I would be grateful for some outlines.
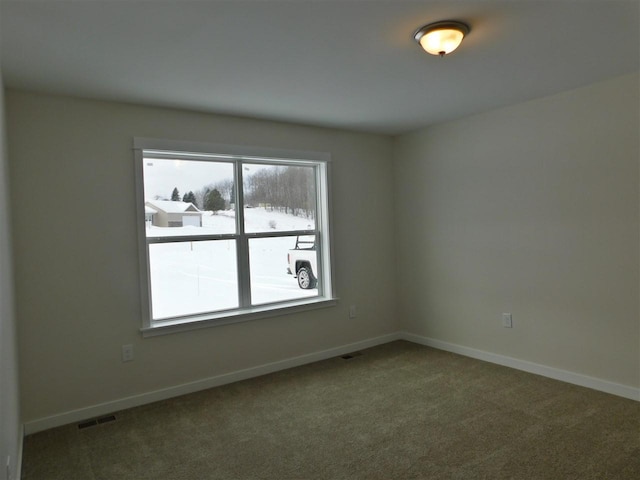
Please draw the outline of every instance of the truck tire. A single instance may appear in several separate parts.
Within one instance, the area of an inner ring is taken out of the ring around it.
[[[299,268],[297,272],[297,279],[299,287],[303,289],[311,289],[315,288],[317,284],[317,280],[313,274],[312,269],[306,265]]]

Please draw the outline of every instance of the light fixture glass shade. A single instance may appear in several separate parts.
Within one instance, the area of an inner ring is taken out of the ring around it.
[[[448,22],[438,22],[424,26],[415,33],[414,37],[420,44],[425,51],[433,55],[443,56],[452,52],[460,45],[465,35],[470,31],[467,25],[460,22],[446,21]]]

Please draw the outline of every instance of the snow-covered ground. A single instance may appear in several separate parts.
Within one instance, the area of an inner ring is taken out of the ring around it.
[[[237,274],[235,244],[233,240],[205,241],[150,244],[151,292],[153,299],[153,318],[157,320],[177,316],[234,308],[238,307]],[[287,273],[287,252],[294,247],[296,236],[249,239],[252,301],[253,305],[308,297],[317,295],[317,289],[304,290],[299,288],[295,278]],[[245,231],[252,232],[305,230],[314,228],[314,220],[267,210],[263,208],[245,208]],[[234,211],[224,211],[214,215],[207,211],[203,216],[203,227],[181,227],[165,228],[152,226],[147,228],[147,236],[164,236],[235,233]]]

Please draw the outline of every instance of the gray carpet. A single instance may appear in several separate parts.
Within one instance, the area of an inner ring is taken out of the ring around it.
[[[116,420],[79,430],[77,425],[65,426],[25,437],[23,471],[24,480],[181,479],[506,479],[640,479],[640,403],[418,345],[400,341],[369,349],[350,359],[337,358],[153,404],[115,413]]]

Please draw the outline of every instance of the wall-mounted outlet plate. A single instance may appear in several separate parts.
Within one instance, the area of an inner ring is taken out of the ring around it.
[[[349,310],[349,318],[352,319],[356,318],[357,316],[357,309],[356,305],[350,305]]]
[[[503,313],[502,316],[502,323],[503,327],[507,328],[511,328],[513,327],[512,320],[512,314],[510,313]]]
[[[122,345],[122,362],[134,361],[133,360],[134,358],[133,345],[129,344],[127,345]]]

